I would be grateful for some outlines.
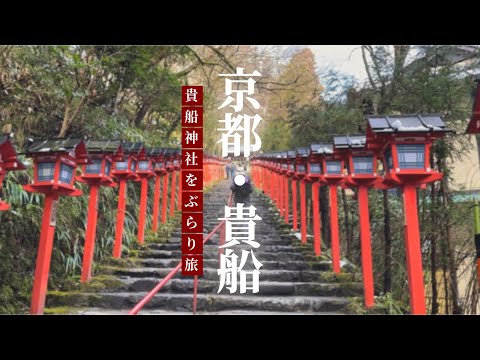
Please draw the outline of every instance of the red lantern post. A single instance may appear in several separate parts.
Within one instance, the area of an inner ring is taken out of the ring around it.
[[[306,168],[308,160],[309,149],[305,147],[300,147],[296,149],[295,172],[295,178],[300,180],[300,208],[301,230],[301,238],[302,244],[306,244],[307,240],[307,230],[306,207],[306,185],[307,179],[305,178],[306,174]]]
[[[333,148],[333,144],[324,144],[321,150],[323,154],[322,161],[322,172],[323,176],[320,181],[329,186],[330,218],[331,246],[332,256],[332,268],[335,273],[339,273],[341,269],[340,264],[340,244],[338,226],[338,212],[337,191],[337,187],[343,183],[345,179],[345,175],[343,171],[344,167],[344,163],[342,155],[334,152]]]
[[[25,165],[19,160],[14,146],[11,141],[13,134],[0,137],[0,191],[3,183],[3,179],[7,171],[25,170]],[[0,211],[5,211],[9,209],[9,205],[0,199]]]
[[[31,314],[42,314],[44,307],[47,289],[52,249],[56,223],[56,215],[59,196],[78,196],[83,193],[74,187],[76,165],[84,164],[88,161],[85,143],[80,139],[57,139],[55,140],[42,140],[32,141],[27,147],[25,156],[33,158],[34,166],[34,178],[31,184],[23,186],[26,191],[45,194],[44,210],[42,220],[42,225],[33,286],[31,308]]]
[[[319,192],[320,182],[322,178],[322,170],[323,144],[310,144],[310,151],[308,161],[307,177],[312,183],[312,197],[313,219],[314,248],[314,252],[316,256],[321,256],[321,231],[320,208]]]
[[[138,179],[136,173],[137,161],[137,157],[140,152],[145,150],[144,149],[143,143],[139,143],[123,142],[122,146],[125,157],[124,161],[115,161],[112,174],[119,185],[119,191],[118,206],[115,239],[113,250],[113,258],[121,258],[124,223],[126,208],[127,184],[127,180],[135,181]]]
[[[361,256],[364,291],[364,303],[367,308],[374,306],[374,287],[371,248],[370,226],[368,198],[368,188],[372,187],[381,179],[377,173],[377,161],[375,152],[368,148],[366,142],[366,137],[363,135],[356,135],[352,136],[338,136],[334,137],[334,141],[335,151],[344,154],[344,159],[347,164],[348,174],[345,181],[350,187],[357,187],[358,191],[358,200],[360,227]]]
[[[181,166],[181,150],[174,149],[173,152],[173,159],[172,182],[171,188],[170,209],[170,217],[174,217],[175,207],[175,198],[177,187],[176,182],[177,174],[180,174]],[[181,198],[181,193],[179,193],[177,198]],[[180,179],[178,182],[181,183]]]
[[[393,116],[379,115],[377,116],[368,116],[367,143],[375,145],[381,150],[385,171],[383,182],[386,186],[399,186],[403,187],[405,222],[405,239],[408,277],[409,285],[411,314],[425,314],[426,310],[423,277],[422,259],[417,208],[417,187],[424,186],[424,184],[440,180],[443,175],[431,168],[430,159],[430,150],[434,140],[441,138],[449,131],[440,115],[397,115]]]
[[[287,153],[288,164],[288,168],[287,175],[291,178],[292,202],[292,227],[294,231],[298,231],[298,220],[297,197],[297,179],[295,175],[295,168],[296,150],[288,150]]]
[[[147,208],[148,184],[148,179],[155,176],[154,169],[154,165],[151,157],[147,156],[146,153],[150,151],[149,149],[142,149],[138,155],[138,159],[136,171],[136,175],[141,183],[141,192],[139,210],[138,228],[137,239],[140,245],[143,245],[144,241],[145,223]]]
[[[81,278],[81,282],[88,282],[91,278],[91,272],[93,260],[98,212],[98,193],[100,186],[105,186],[112,187],[116,186],[112,177],[111,178],[112,161],[123,161],[123,151],[120,141],[110,141],[88,140],[86,143],[87,151],[91,156],[92,164],[85,164],[82,166],[83,174],[76,177],[77,180],[88,185],[90,189],[90,193],[87,222],[85,234],[85,240],[82,269]]]
[[[153,208],[152,231],[156,232],[158,228],[158,223],[160,204],[160,188],[162,177],[167,174],[165,167],[164,156],[164,148],[151,148],[148,154],[152,159],[155,165],[154,169],[155,175],[155,184],[153,204]]]

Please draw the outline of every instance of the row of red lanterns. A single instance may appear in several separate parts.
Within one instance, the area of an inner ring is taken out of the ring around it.
[[[43,313],[47,288],[51,255],[56,222],[56,212],[60,196],[79,196],[83,193],[75,187],[75,180],[89,185],[90,193],[81,280],[83,282],[90,280],[93,259],[98,209],[98,193],[101,186],[113,187],[119,185],[119,192],[116,231],[112,257],[121,258],[123,233],[126,205],[126,197],[127,181],[141,182],[141,190],[137,239],[140,244],[144,243],[145,222],[147,206],[148,179],[155,177],[155,189],[153,203],[153,212],[152,231],[157,231],[160,205],[160,184],[163,176],[163,195],[161,220],[164,224],[167,219],[169,173],[172,180],[169,213],[170,218],[174,215],[175,207],[181,211],[181,181],[175,181],[181,167],[181,149],[165,148],[145,148],[144,143],[134,143],[115,140],[52,139],[31,141],[26,147],[25,156],[33,159],[34,176],[31,184],[23,185],[26,191],[45,194],[45,201],[32,297],[31,313],[38,314]],[[3,136],[0,140],[0,187],[6,171],[23,170],[27,167],[19,159],[11,140],[11,136]],[[206,154],[204,162],[206,168],[205,185],[222,177],[223,164],[216,158]],[[7,210],[9,206],[0,200],[0,210]],[[81,167],[81,175],[76,176],[76,168]],[[178,187],[177,205],[175,203],[175,193]]]
[[[405,239],[411,310],[415,314],[426,314],[417,206],[417,187],[442,179],[442,174],[432,169],[430,162],[430,150],[434,140],[441,138],[450,131],[446,126],[440,115],[433,114],[417,115],[367,116],[367,135],[341,136],[334,136],[331,144],[312,144],[308,147],[301,147],[294,150],[276,152],[257,156],[252,161],[253,181],[272,198],[287,223],[289,223],[288,178],[292,179],[293,230],[298,230],[297,217],[297,181],[300,181],[300,193],[301,241],[305,244],[307,240],[306,225],[306,208],[305,183],[312,183],[314,248],[315,255],[320,255],[320,223],[318,193],[319,186],[329,186],[332,265],[334,273],[340,273],[340,247],[338,227],[337,187],[355,188],[357,192],[359,211],[361,252],[365,307],[374,306],[374,294],[368,199],[368,188],[385,189],[399,187],[403,189],[405,221]]]

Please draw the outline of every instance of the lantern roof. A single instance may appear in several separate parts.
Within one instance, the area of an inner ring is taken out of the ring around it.
[[[364,149],[366,146],[366,136],[364,135],[344,135],[340,136],[334,136],[333,139],[334,143],[334,147],[340,149]]]
[[[174,157],[174,156],[182,154],[181,153],[181,149],[173,148],[165,148],[164,155],[166,156],[170,156]]]
[[[8,170],[25,170],[25,165],[18,159],[18,155],[14,146],[11,140],[12,135],[7,135],[3,136],[0,136],[0,161],[4,162],[4,167]]]
[[[26,146],[25,153],[28,158],[34,155],[44,155],[54,153],[67,153],[71,154],[73,152],[73,157],[77,159],[77,163],[85,163],[89,162],[87,149],[84,140],[80,138],[53,138],[55,139],[37,140],[29,139],[29,144]]]
[[[144,147],[144,143],[140,142],[123,142],[122,145],[124,153],[127,154],[140,155],[143,150],[143,152],[145,151]]]
[[[30,155],[33,154],[40,153],[63,152],[67,152],[78,149],[76,147],[85,147],[84,139],[69,139],[71,138],[64,139],[60,139],[56,139],[38,140],[31,140],[29,145],[27,145],[26,150],[26,154]]]
[[[296,150],[296,155],[302,157],[307,157],[309,154],[309,148],[307,147],[297,147]]]
[[[89,153],[111,153],[122,152],[123,154],[123,149],[122,144],[120,140],[96,140],[90,139],[85,141],[86,146]]]
[[[150,148],[146,149],[146,154],[149,156],[160,156],[164,154],[164,148],[156,147],[154,148]]]
[[[377,134],[382,133],[428,133],[451,132],[451,130],[447,128],[440,114],[413,114],[411,115],[372,115],[367,117],[369,128],[372,132]]]
[[[311,154],[321,154],[325,155],[328,154],[332,154],[334,153],[333,148],[333,144],[319,143],[317,144],[311,144],[310,147]]]

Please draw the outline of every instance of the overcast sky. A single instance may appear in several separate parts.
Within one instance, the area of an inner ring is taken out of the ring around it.
[[[367,77],[364,67],[361,54],[360,45],[308,45],[315,55],[317,65],[319,69],[324,69],[328,67],[331,67],[340,71],[343,73],[354,76],[360,83]]]

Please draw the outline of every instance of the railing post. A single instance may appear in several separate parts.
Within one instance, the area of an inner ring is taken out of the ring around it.
[[[115,241],[113,251],[113,258],[119,258],[121,257],[123,234],[124,224],[126,205],[126,199],[127,183],[126,179],[119,179],[119,195],[118,200],[117,221],[116,226]]]
[[[167,209],[168,193],[169,179],[168,181],[169,175],[168,171],[164,176],[163,186],[162,207],[162,216],[161,221],[162,223],[166,223],[167,219]]]
[[[49,273],[51,256],[55,230],[55,223],[52,219],[52,213],[55,201],[58,201],[58,195],[52,193],[46,195],[45,199],[44,208],[42,219],[42,226],[38,251],[32,295],[31,306],[31,314],[43,314],[48,284]]]
[[[415,185],[408,184],[403,186],[404,200],[405,224],[406,225],[405,238],[406,248],[407,268],[410,296],[410,305],[412,314],[426,314],[425,298],[423,277],[422,256],[421,251],[419,229],[417,205],[417,191]]]
[[[358,186],[358,199],[360,227],[361,256],[362,262],[362,268],[364,288],[364,303],[367,308],[374,306],[374,289],[372,263],[371,250],[370,225],[369,217],[368,194],[368,188],[365,186]]]
[[[195,275],[194,277],[194,281],[193,298],[193,315],[197,314],[196,313],[197,303],[197,299],[198,281],[198,275]]]
[[[85,241],[83,259],[81,278],[81,282],[88,282],[91,278],[91,271],[93,260],[95,243],[98,212],[98,195],[99,185],[90,185],[90,194],[88,211],[87,224],[85,234]]]
[[[142,177],[141,182],[141,188],[140,205],[139,212],[138,227],[137,238],[140,245],[144,245],[145,222],[147,206],[148,186],[148,180],[146,177]]]
[[[160,201],[160,194],[161,176],[157,174],[155,177],[155,185],[154,194],[153,209],[152,230],[154,232],[156,232],[158,228],[158,220]]]
[[[292,208],[293,218],[293,222],[292,226],[294,231],[298,231],[298,223],[297,216],[298,218],[297,199],[297,181],[294,179],[292,179]]]
[[[175,208],[175,204],[176,186],[176,170],[172,171],[172,180],[170,198],[170,203],[169,216],[172,217],[174,216]]]
[[[312,182],[312,199],[313,219],[313,223],[314,245],[314,252],[316,256],[321,256],[321,239],[320,232],[321,228],[319,208],[319,182]]]
[[[333,272],[340,273],[340,245],[338,227],[338,216],[337,193],[337,185],[333,184],[329,184],[330,196],[330,220],[331,240],[332,260],[332,264]]]
[[[289,196],[288,177],[286,176],[284,176],[283,186],[284,196],[284,205],[285,209],[284,214],[284,220],[286,224],[289,224]]]
[[[301,238],[302,244],[306,244],[307,240],[307,228],[306,209],[306,193],[305,189],[306,185],[304,180],[300,180],[300,194],[301,200],[300,198],[301,204],[300,212],[301,214]]]

